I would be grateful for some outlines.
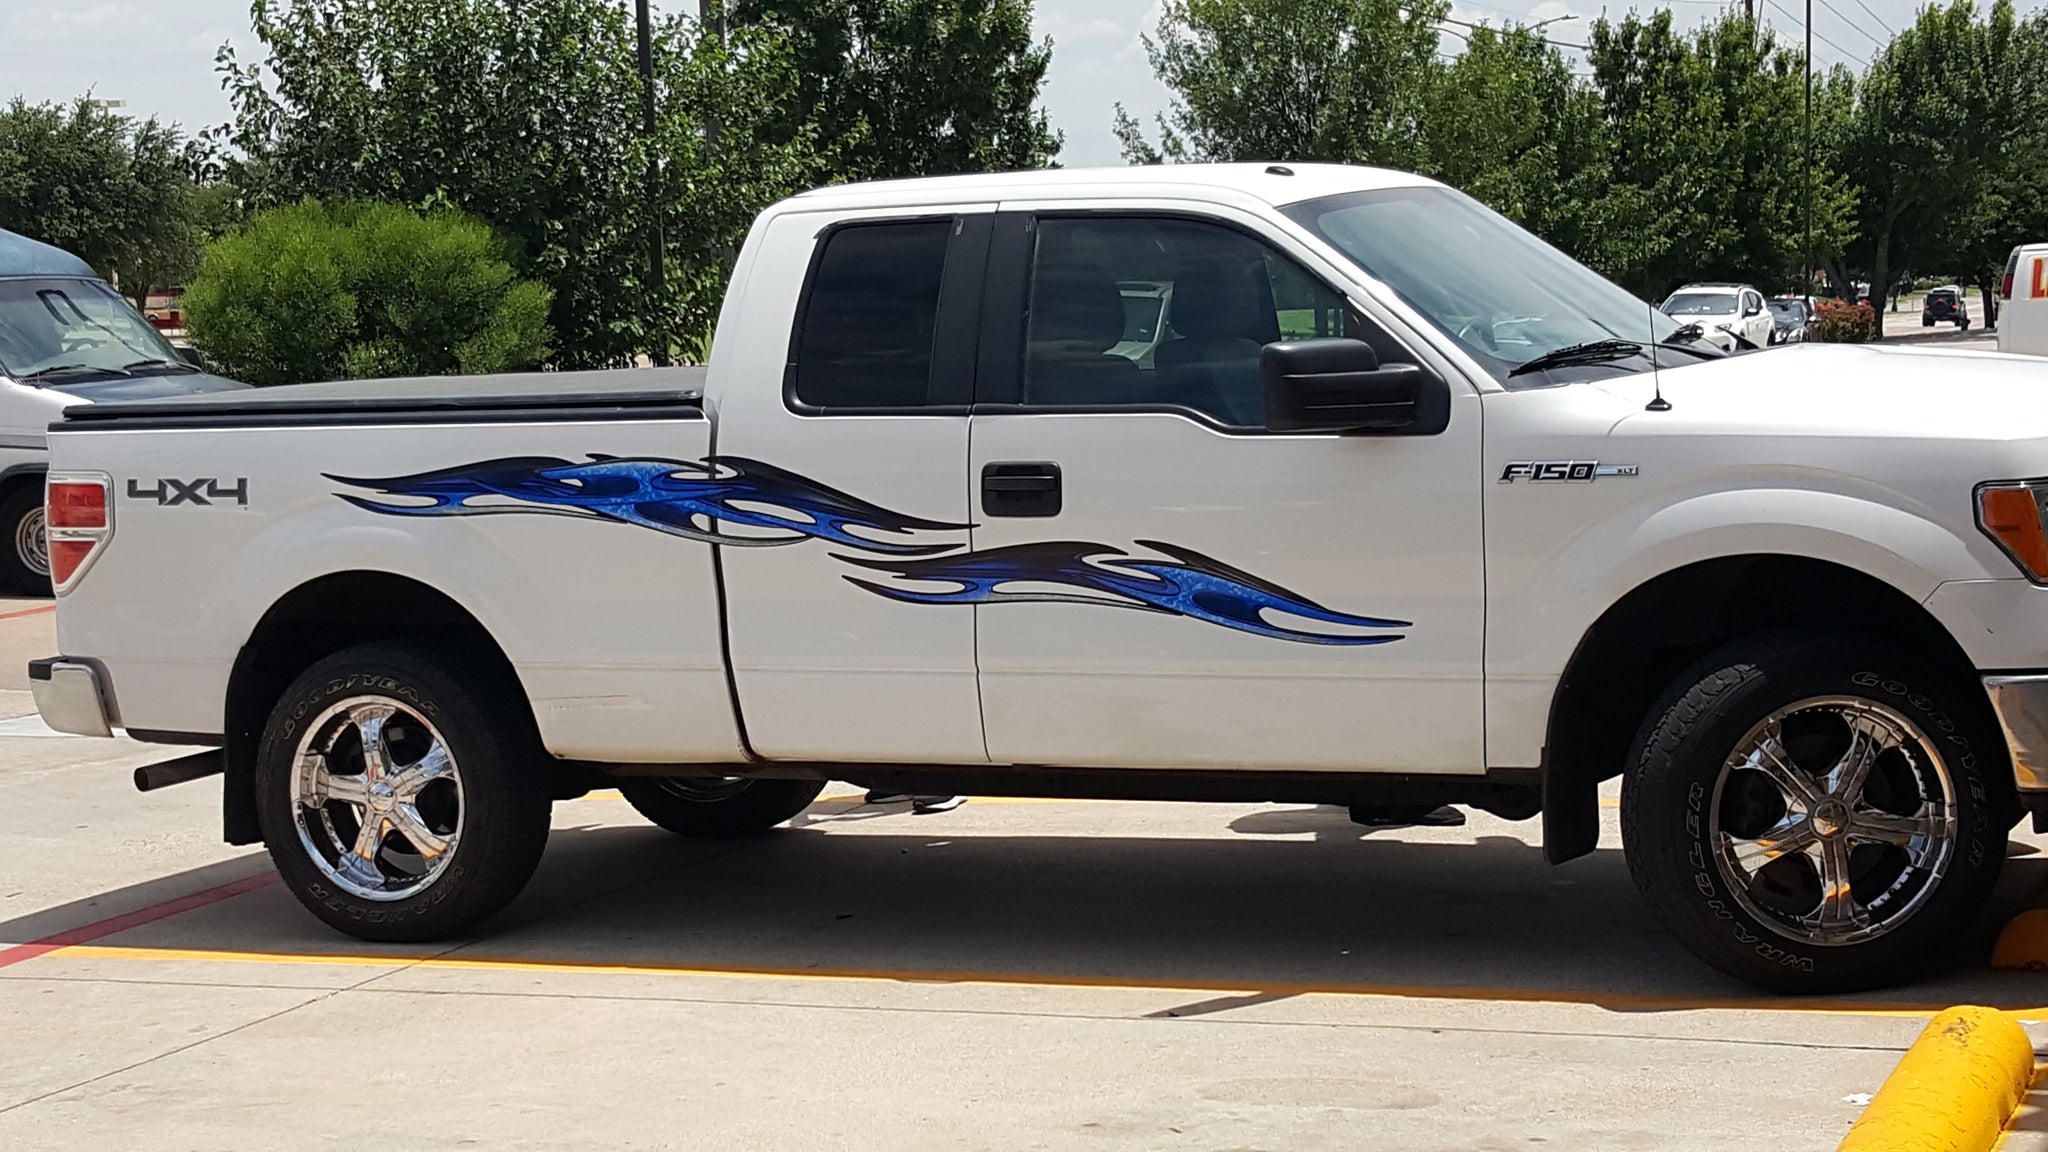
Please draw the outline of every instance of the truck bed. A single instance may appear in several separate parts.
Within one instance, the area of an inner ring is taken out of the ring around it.
[[[65,411],[64,422],[74,425],[145,427],[248,427],[288,425],[588,420],[627,415],[653,419],[699,412],[706,369],[699,367],[662,368],[348,380],[76,406]]]

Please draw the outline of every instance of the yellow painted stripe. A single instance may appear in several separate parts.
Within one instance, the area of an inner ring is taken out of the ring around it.
[[[912,983],[994,987],[1074,988],[1201,993],[1248,993],[1503,1002],[1585,1004],[1623,1011],[1760,1010],[1826,1015],[1924,1018],[1940,1010],[1940,1005],[1754,997],[1684,997],[1568,990],[1331,982],[1170,980],[1125,976],[851,968],[792,968],[761,966],[698,966],[645,963],[578,963],[519,958],[410,957],[401,955],[323,954],[79,945],[60,948],[39,959],[178,961],[288,965],[409,968],[435,970],[538,972],[846,982]],[[2017,1016],[2048,1019],[2048,1006],[2016,1010]]]
[[[1839,1147],[1839,1152],[1988,1152],[2001,1138],[2005,1126],[2028,1089],[2034,1073],[2033,1043],[2011,1016],[1995,1009],[1966,1006],[1948,1010],[1933,1018],[1898,1063]]]
[[[1046,797],[970,796],[969,801],[975,804],[1049,804],[1072,803],[1091,804],[1114,803],[1133,803],[1128,801]],[[864,802],[864,793],[826,793],[813,802],[814,807],[828,804],[857,806]],[[579,799],[608,801],[623,801],[623,796],[615,790],[593,790]],[[1603,798],[1598,802],[1602,808],[1619,808],[1619,799]]]

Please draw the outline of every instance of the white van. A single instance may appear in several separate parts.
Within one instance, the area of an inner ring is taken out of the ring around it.
[[[2004,271],[1998,320],[1997,346],[2000,351],[2048,356],[2048,243],[2031,243],[2017,246],[2010,255]]]

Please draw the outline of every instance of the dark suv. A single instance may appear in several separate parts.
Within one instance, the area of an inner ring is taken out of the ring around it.
[[[1971,323],[1966,300],[1962,290],[1954,285],[1931,289],[1923,303],[1922,321],[1923,327],[1930,327],[1937,322],[1953,322],[1960,330],[1967,330]]]

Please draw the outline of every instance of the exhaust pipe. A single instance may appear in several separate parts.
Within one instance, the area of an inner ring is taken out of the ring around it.
[[[162,762],[139,767],[134,770],[133,779],[138,792],[147,792],[222,773],[224,769],[224,749],[210,749]]]

